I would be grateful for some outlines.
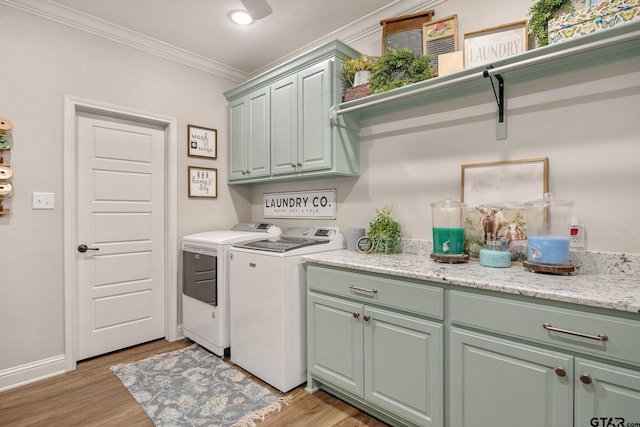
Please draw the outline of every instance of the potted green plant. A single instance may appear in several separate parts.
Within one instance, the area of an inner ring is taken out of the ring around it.
[[[392,207],[387,205],[380,210],[376,209],[376,216],[370,221],[367,236],[370,243],[370,252],[392,254],[401,252],[401,228],[399,222],[391,216],[392,212]]]
[[[355,58],[344,57],[342,61],[342,67],[341,76],[352,86],[356,86],[367,83],[371,71],[377,59],[378,58],[362,54],[359,57]]]
[[[381,93],[399,87],[431,78],[434,74],[430,55],[424,55],[407,48],[388,49],[383,56],[378,60],[374,64],[369,82],[371,86],[372,93]]]
[[[528,14],[530,18],[528,22],[528,26],[529,34],[535,38],[539,46],[543,46],[548,45],[549,36],[548,33],[548,21],[556,16],[562,11],[572,11],[573,9],[572,0],[538,0],[529,10]]]

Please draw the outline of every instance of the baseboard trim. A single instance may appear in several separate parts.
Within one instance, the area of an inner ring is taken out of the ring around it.
[[[61,355],[37,361],[0,371],[0,392],[38,381],[51,377],[65,373],[65,355]]]

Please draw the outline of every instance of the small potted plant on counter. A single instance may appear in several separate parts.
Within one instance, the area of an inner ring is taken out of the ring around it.
[[[370,244],[369,252],[390,254],[401,253],[401,228],[399,222],[391,216],[392,211],[392,207],[387,205],[380,210],[376,209],[376,216],[370,222],[367,236],[369,240]]]

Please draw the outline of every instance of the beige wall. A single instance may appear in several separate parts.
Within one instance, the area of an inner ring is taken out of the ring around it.
[[[449,195],[460,195],[460,164],[549,156],[551,191],[561,198],[575,201],[575,212],[587,226],[589,250],[639,253],[640,232],[634,221],[640,209],[640,145],[637,119],[640,108],[640,61],[636,59],[579,73],[507,88],[508,102],[508,140],[495,140],[495,106],[488,82],[486,93],[363,122],[361,149],[362,176],[355,178],[248,187],[227,187],[227,105],[222,93],[236,84],[212,75],[0,5],[0,35],[3,57],[0,67],[0,115],[15,121],[15,145],[11,153],[15,194],[8,204],[13,213],[0,221],[0,372],[64,354],[63,260],[63,96],[71,95],[178,118],[178,238],[185,234],[229,226],[239,221],[262,219],[262,194],[267,191],[337,188],[339,203],[337,220],[324,223],[341,227],[366,226],[376,209],[391,203],[407,237],[430,239],[430,203]],[[529,0],[507,2],[496,0],[475,3],[449,0],[436,7],[436,17],[457,13],[460,19],[460,33],[525,18]],[[190,123],[219,128],[219,160],[195,160],[186,156],[186,125]],[[213,166],[219,168],[219,197],[215,200],[190,200],[186,194],[187,165]],[[31,210],[31,194],[35,191],[55,192],[56,209],[49,211]],[[379,33],[352,43],[354,47],[372,55],[380,52]],[[284,226],[309,224],[313,221],[275,221]]]
[[[0,370],[64,354],[63,211],[63,116],[64,96],[69,95],[177,118],[178,128],[178,238],[185,234],[217,228],[227,228],[240,220],[249,220],[248,189],[231,189],[226,186],[227,130],[226,101],[222,93],[236,85],[228,80],[80,31],[0,5],[0,39],[3,45],[0,66],[0,115],[14,122],[14,145],[10,153],[14,174],[14,195],[7,204],[13,214],[0,218]],[[187,158],[186,127],[190,123],[219,129],[219,160]],[[187,164],[219,168],[219,195],[217,199],[188,199],[187,194]],[[54,192],[55,210],[31,210],[32,192]]]
[[[587,251],[640,253],[640,229],[633,225],[640,208],[640,131],[638,125],[640,106],[640,59],[637,58],[576,73],[513,86],[506,77],[507,111],[507,140],[496,140],[495,100],[489,81],[485,93],[363,121],[361,135],[361,176],[356,178],[300,183],[255,186],[252,191],[253,219],[262,218],[263,192],[337,188],[338,206],[336,221],[323,221],[325,225],[366,228],[376,209],[391,204],[406,237],[431,240],[431,203],[449,196],[460,198],[461,164],[545,157],[549,158],[549,188],[556,198],[575,201],[574,214],[586,225]],[[530,2],[523,0],[512,2],[489,0],[482,2],[465,2],[450,0],[435,7],[435,18],[458,14],[461,35],[466,32],[525,19]],[[380,54],[380,34],[350,44],[355,48],[370,55]],[[311,222],[302,220],[276,220],[282,226],[303,225]]]

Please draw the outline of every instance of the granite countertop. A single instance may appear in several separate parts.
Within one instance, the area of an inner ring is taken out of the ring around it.
[[[577,260],[572,259],[572,264],[576,267],[576,271],[568,275],[556,275],[532,272],[516,265],[505,268],[494,268],[481,266],[478,262],[455,264],[440,263],[431,260],[428,254],[416,254],[406,253],[394,255],[374,254],[362,254],[354,251],[340,250],[312,254],[303,256],[303,261],[332,266],[417,279],[538,298],[640,314],[640,256],[632,256],[621,254],[593,255],[580,255]]]

